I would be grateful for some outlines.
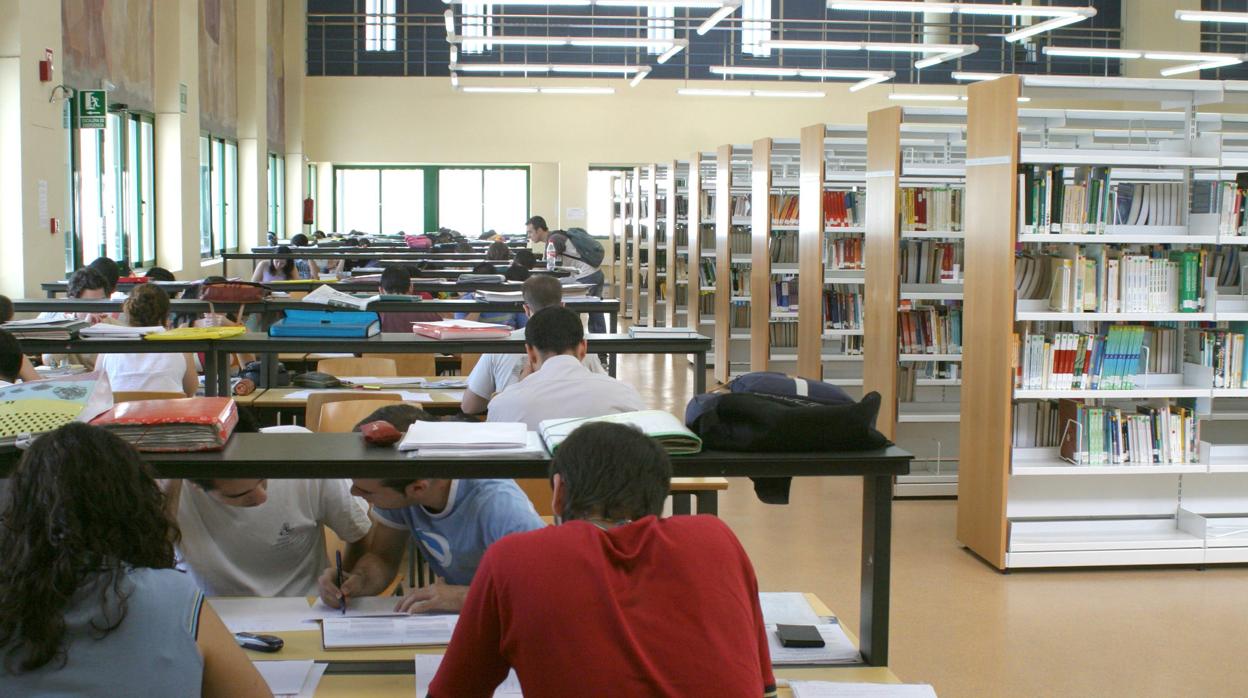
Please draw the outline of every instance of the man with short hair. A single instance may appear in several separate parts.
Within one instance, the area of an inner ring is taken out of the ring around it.
[[[559,525],[502,539],[486,552],[462,609],[451,642],[427,695],[433,698],[470,698],[490,696],[513,668],[525,695],[648,695],[758,698],[774,694],[775,687],[755,572],[739,541],[722,521],[712,516],[661,517],[673,468],[661,446],[631,426],[592,422],[576,429],[561,445],[549,467]]]
[[[535,215],[526,222],[526,232],[531,243],[545,243],[548,247],[553,245],[558,256],[562,259],[564,264],[569,265],[574,269],[574,276],[577,282],[589,285],[588,295],[592,297],[600,297],[605,278],[601,269],[588,263],[582,253],[562,230],[551,232],[548,228],[545,219]],[[588,323],[590,333],[605,333],[607,328],[604,313],[590,313]]]
[[[526,356],[533,368],[533,373],[497,394],[489,403],[488,421],[523,422],[532,430],[537,430],[541,421],[548,419],[590,417],[645,409],[645,405],[637,391],[631,386],[607,375],[590,372],[583,363],[587,353],[587,343],[579,315],[565,308],[557,306],[537,311],[530,319],[525,329]]]
[[[443,318],[435,312],[412,312],[404,311],[400,312],[380,312],[381,332],[412,333],[412,322],[434,322],[439,321]],[[412,296],[411,287],[411,273],[405,265],[389,265],[384,268],[380,282],[381,293],[386,295],[403,296]]]
[[[116,292],[118,282],[122,275],[120,267],[116,261],[106,257],[98,257],[86,266],[96,271],[106,280],[107,284],[108,297],[112,297]]]
[[[486,411],[492,396],[529,375],[534,369],[525,354],[510,353],[506,354],[484,354],[468,376],[461,409],[466,414],[477,414]],[[563,305],[562,286],[554,277],[542,275],[531,277],[524,282],[522,289],[525,315],[530,316],[548,307],[559,307]],[[586,357],[581,363],[592,373],[605,374],[600,362],[596,358]],[[522,328],[512,333],[512,338],[524,338],[526,331]]]
[[[320,597],[334,609],[352,597],[378,595],[395,579],[409,538],[414,535],[438,581],[410,592],[396,603],[396,612],[458,611],[480,560],[487,548],[509,534],[539,529],[545,526],[530,502],[512,479],[353,479],[352,493],[373,504],[374,531],[364,540],[350,546],[344,560],[345,579],[339,588],[336,568],[328,567],[320,577]],[[431,418],[417,407],[396,405],[386,407],[365,418],[356,427],[378,420],[390,422],[398,431],[406,431],[412,422]]]
[[[67,297],[72,299],[89,300],[100,300],[107,299],[111,293],[108,280],[95,268],[89,266],[78,269],[70,275],[67,285]],[[96,354],[43,354],[42,361],[44,365],[55,366],[62,360],[67,360],[71,363],[81,364],[90,370],[95,366]],[[80,313],[45,311],[38,315],[39,320],[55,320],[82,319],[92,324],[106,320],[107,315],[102,313]]]

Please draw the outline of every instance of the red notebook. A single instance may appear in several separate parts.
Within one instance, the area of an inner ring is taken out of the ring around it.
[[[191,398],[135,401],[119,403],[93,420],[91,424],[108,429],[144,452],[180,452],[221,450],[229,439],[238,422],[237,406],[230,397],[197,397]]]
[[[463,320],[445,320],[436,322],[416,322],[412,324],[413,331],[417,334],[438,339],[481,339],[506,338],[511,336],[512,329],[506,325]]]

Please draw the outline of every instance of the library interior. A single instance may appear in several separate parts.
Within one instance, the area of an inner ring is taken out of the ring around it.
[[[0,695],[241,697],[706,696],[825,698],[1248,696],[1248,220],[1248,0],[0,0],[0,560]]]

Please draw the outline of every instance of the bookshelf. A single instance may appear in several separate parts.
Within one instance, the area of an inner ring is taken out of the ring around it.
[[[746,281],[753,282],[753,275],[745,273],[752,261],[752,251],[734,253],[734,238],[752,244],[749,215],[753,156],[750,146],[724,145],[717,148],[713,197],[714,201],[715,261],[716,282],[714,324],[714,376],[719,383],[726,383],[742,371],[733,371],[733,366],[749,365],[754,357],[750,347],[752,334],[750,327],[754,314],[752,299],[741,287]],[[761,351],[766,354],[765,342]]]
[[[1243,332],[1243,278],[1237,259],[1240,227],[1224,228],[1217,212],[1204,210],[1205,183],[1229,181],[1245,163],[1236,148],[1242,117],[1196,112],[1196,107],[1222,97],[1207,81],[1098,79],[1083,98],[1105,99],[1129,93],[1134,100],[1186,107],[1183,111],[1019,109],[1020,91],[1039,96],[1060,86],[1068,94],[1080,83],[1009,76],[969,87],[967,149],[964,362],[957,536],[960,542],[998,569],[1248,562],[1248,485],[1242,384],[1218,385],[1243,359],[1224,347],[1205,356],[1204,349]],[[1157,183],[1158,218],[1136,216],[1135,202]],[[1047,369],[1048,355],[1063,358]]]
[[[613,212],[611,248],[613,256],[611,260],[612,278],[612,286],[615,298],[619,299],[621,315],[627,315],[629,302],[628,285],[630,268],[631,242],[633,232],[632,215],[634,183],[631,171],[622,171],[612,178],[613,204]]]
[[[688,164],[677,161],[667,162],[666,193],[666,212],[665,245],[663,256],[665,263],[664,296],[665,302],[663,324],[667,327],[676,327],[678,315],[687,312],[687,308],[682,308],[687,290],[687,278],[682,261],[677,253],[677,248],[683,236],[687,240],[688,221],[687,216],[687,206],[688,190],[686,185]]]
[[[685,246],[683,250],[677,249],[677,254],[684,254],[687,284],[685,297],[686,301],[682,306],[685,311],[685,324],[690,330],[702,332],[702,270],[701,265],[703,240],[702,229],[703,216],[707,213],[703,206],[703,176],[704,158],[702,153],[696,151],[687,165],[686,194],[687,202]]]
[[[750,186],[750,253],[749,257],[750,295],[749,371],[768,371],[771,352],[770,328],[772,315],[770,245],[772,238],[772,220],[769,202],[772,189],[772,162],[773,142],[771,138],[761,138],[753,142],[751,153]]]
[[[698,221],[697,226],[691,226],[688,253],[690,274],[690,317],[694,318],[692,326],[705,336],[715,337],[715,317],[717,298],[717,252],[715,191],[718,165],[718,154],[714,151],[695,153],[691,172],[690,221]],[[708,364],[715,366],[715,356],[708,357]]]
[[[626,282],[631,292],[627,295],[631,299],[629,309],[629,317],[634,323],[638,321],[641,309],[641,250],[643,191],[642,169],[634,166],[632,173],[631,203],[630,205],[631,233],[628,237],[628,243],[632,246],[632,251],[628,258]]]
[[[657,312],[660,306],[659,273],[660,268],[658,250],[658,244],[665,225],[665,213],[662,208],[665,203],[665,193],[659,189],[665,177],[658,164],[651,164],[646,169],[646,177],[643,190],[648,203],[643,224],[645,235],[643,274],[643,288],[644,304],[642,324],[657,325]]]

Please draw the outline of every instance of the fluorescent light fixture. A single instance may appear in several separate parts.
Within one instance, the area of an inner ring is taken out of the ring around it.
[[[592,0],[495,0],[490,4],[499,5],[532,6],[588,6],[592,4]],[[447,4],[462,4],[465,2],[471,2],[474,0],[442,0]]]
[[[862,50],[863,46],[862,42],[830,41],[784,40],[765,40],[761,43],[763,48],[782,50],[809,50],[832,51],[855,51]]]
[[[618,37],[570,37],[562,40],[572,46],[587,47],[628,47],[649,48],[653,47],[667,49],[671,47],[676,42],[666,39],[653,39]]]
[[[715,12],[698,26],[697,30],[697,34],[701,36],[707,33],[721,21],[731,15],[735,11],[737,6],[735,5],[726,5]]]
[[[1231,66],[1242,63],[1243,59],[1232,57],[1227,58],[1210,61],[1191,63],[1164,69],[1160,71],[1161,76],[1168,77],[1193,72],[1206,69],[1212,69]]]
[[[455,36],[454,14],[452,9],[447,9],[444,13],[444,21],[445,23],[447,36],[451,37]]]
[[[638,72],[629,82],[630,87],[635,87],[646,77],[650,74],[651,68],[647,66]]]
[[[872,85],[887,81],[895,77],[895,72],[889,71],[878,76],[866,79],[852,85],[849,89],[850,92],[856,92]]]
[[[569,45],[569,39],[560,37],[525,36],[495,36],[488,37],[462,37],[458,39],[460,44],[465,46],[494,44],[501,45],[561,46]]]
[[[1217,60],[1222,58],[1231,57],[1227,54],[1208,54],[1196,52],[1178,52],[1148,51],[1143,54],[1144,59],[1159,60],[1203,61]]]
[[[452,72],[450,75],[451,84],[453,88],[459,88],[459,78],[457,73]]]
[[[594,0],[594,4],[598,6],[611,7],[666,7],[700,9],[721,9],[724,3],[719,0]]]
[[[744,66],[710,66],[708,72],[718,75],[737,75],[783,77],[797,77],[799,73],[798,69],[794,68],[760,67]]]
[[[627,76],[632,75],[641,70],[642,66],[611,65],[589,64],[557,64],[548,66],[550,72],[559,73],[613,73]]]
[[[743,89],[715,89],[693,88],[677,88],[677,94],[684,96],[736,97],[747,97],[751,95],[751,90]]]
[[[1087,17],[1080,15],[1058,16],[1006,34],[1002,37],[1008,42],[1016,42],[1049,31],[1082,21]]]
[[[752,76],[790,78],[794,77],[824,79],[855,79],[863,81],[850,88],[855,91],[890,79],[896,75],[891,71],[881,71],[838,69],[808,69],[773,67],[739,66],[712,66],[708,69],[712,74],[730,76]]]
[[[458,47],[452,44],[449,48],[450,63],[453,65],[458,62]]]
[[[1003,77],[1003,74],[976,72],[969,72],[953,71],[950,76],[955,80],[962,81],[991,81]]]
[[[759,97],[784,98],[801,98],[814,99],[826,97],[826,93],[821,91],[771,90],[751,90],[752,96]]]
[[[534,94],[538,93],[538,88],[534,87],[485,86],[466,86],[461,88],[461,91],[465,93],[500,94]]]
[[[888,99],[894,101],[948,101],[955,102],[963,98],[956,94],[931,94],[909,93],[889,93]]]
[[[539,91],[543,94],[582,95],[609,95],[615,93],[615,89],[610,87],[542,87]]]
[[[830,0],[827,4],[829,9],[840,10],[874,11],[924,13],[949,13],[954,11],[957,3],[945,2],[928,3],[921,0],[917,2],[884,0]]]
[[[530,74],[550,72],[551,66],[539,64],[458,64],[457,70],[467,73],[530,73]]]
[[[933,44],[911,43],[826,41],[788,40],[764,40],[761,45],[766,49],[787,50],[852,51],[860,50],[925,54],[937,54],[915,61],[914,68],[921,69],[974,53],[979,50],[978,46],[969,44]]]
[[[1077,16],[1084,18],[1095,16],[1096,10],[1091,7],[1037,6],[1024,5],[963,2],[939,2],[884,0],[830,0],[826,3],[829,9],[839,10],[901,12],[932,14],[937,13],[954,13],[1009,16],[1044,17],[1058,17]]]
[[[1129,59],[1137,59],[1143,56],[1142,52],[1134,50],[1122,49],[1100,48],[1065,47],[1046,46],[1042,48],[1043,55],[1074,57],[1108,58]]]
[[[1235,12],[1209,11],[1175,10],[1175,17],[1181,21],[1202,22],[1215,22],[1248,23],[1248,13]]]
[[[883,76],[885,80],[892,77],[896,74],[889,71],[856,70],[848,69],[798,69],[798,73],[799,77],[821,78],[868,79],[872,79]]]
[[[658,57],[656,60],[658,64],[664,64],[672,58],[685,47],[685,43],[678,43],[673,45]]]

